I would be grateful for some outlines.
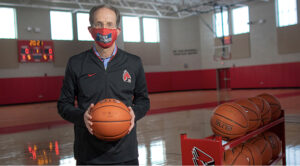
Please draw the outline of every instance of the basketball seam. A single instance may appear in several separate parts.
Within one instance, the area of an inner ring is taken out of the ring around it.
[[[112,138],[123,134],[129,130],[127,130],[125,131],[120,134],[113,136],[106,136],[99,134],[97,135],[99,135],[106,138]]]
[[[258,113],[255,111],[254,111],[251,109],[245,106],[241,105],[243,108],[246,108],[252,112],[253,112],[257,115],[255,116],[258,116]]]
[[[259,107],[258,104],[260,103],[256,104],[255,99],[249,98],[250,101],[254,103],[257,107]],[[258,97],[258,102],[261,102],[261,99],[260,101]],[[259,109],[261,112],[260,108]],[[263,102],[263,101],[262,100],[262,102]]]
[[[260,97],[264,98],[265,100],[267,100],[267,98],[273,101],[270,101],[270,103],[280,103],[279,100],[275,96],[272,96],[272,95],[271,96],[267,94],[258,95]],[[268,102],[269,102],[269,101]]]
[[[264,106],[265,104],[262,100],[262,109],[265,110],[264,108],[266,107]],[[263,114],[261,115],[263,115],[267,114],[265,113]]]
[[[262,119],[251,119],[248,121],[260,121]]]
[[[220,114],[216,113],[215,114],[228,120],[238,125],[243,128],[249,128],[247,127],[249,126],[245,127],[242,125],[224,116]]]
[[[239,152],[239,153],[234,159],[231,164],[231,165],[235,165],[234,164],[239,156],[241,155],[241,152]]]
[[[244,115],[242,111],[239,110],[239,109],[232,105],[228,105],[231,106],[241,113],[245,120],[248,120],[248,118]],[[229,104],[224,104],[227,105]],[[242,108],[242,107],[241,106],[241,108]],[[248,127],[248,126],[247,125],[247,127]]]
[[[264,147],[262,152],[264,152],[267,147],[267,143],[266,142],[267,140],[264,134],[263,136],[262,136],[265,141]]]
[[[244,147],[248,149],[251,155],[252,159],[252,164],[255,165],[254,154],[253,156],[252,152],[248,146],[247,148],[244,144],[242,147],[244,148]]]
[[[266,143],[265,143],[262,151],[259,150],[261,155],[263,154],[266,148]],[[253,144],[260,139],[256,139],[255,141],[253,141],[252,145]],[[264,139],[263,137],[262,139]]]
[[[91,121],[94,122],[101,122],[105,123],[116,122],[123,122],[132,121],[130,120],[122,120],[120,121]]]
[[[270,108],[268,111],[261,115],[265,115],[270,112]],[[263,110],[265,110],[265,102],[261,102],[263,103]]]
[[[262,153],[264,153],[264,151],[265,151],[267,147],[266,148],[267,144],[266,142],[264,145],[264,147]],[[265,141],[266,141],[266,140],[265,139]]]
[[[124,110],[129,113],[130,112],[122,107],[115,105],[106,105],[104,106],[97,107],[97,109],[104,107],[112,106],[120,108]],[[95,109],[95,111],[96,111],[96,110]]]
[[[224,134],[226,134],[226,135],[231,135],[234,136],[234,135],[241,135],[241,134],[230,134],[230,133],[225,133],[226,132],[221,131],[213,126],[214,129],[216,129],[218,131]],[[243,134],[242,135],[243,135]]]

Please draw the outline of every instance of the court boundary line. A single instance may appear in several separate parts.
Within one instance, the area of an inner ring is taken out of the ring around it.
[[[21,125],[14,126],[2,127],[0,129],[0,134],[8,134],[33,130],[41,129],[46,128],[51,128],[57,126],[68,124],[72,124],[73,123],[63,120],[59,120],[57,121],[52,121],[48,122],[36,123]],[[166,113],[184,111],[192,110],[196,109],[200,109],[216,107],[218,104],[218,102],[210,102],[206,103],[199,104],[169,107],[165,108],[151,109],[149,110],[146,115],[150,115]],[[296,96],[300,95],[300,92],[289,92],[291,93],[276,94],[275,96],[278,98],[283,98]],[[235,100],[237,99],[231,99],[233,100],[226,101],[222,101],[219,103],[230,102]]]

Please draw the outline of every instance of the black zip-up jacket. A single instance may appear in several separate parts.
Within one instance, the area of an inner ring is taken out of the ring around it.
[[[83,117],[85,112],[91,103],[95,104],[99,101],[106,98],[114,98],[124,102],[127,106],[131,106],[135,114],[135,121],[136,121],[142,118],[150,108],[150,104],[144,72],[141,60],[139,57],[128,53],[120,49],[118,49],[116,54],[108,64],[106,71],[103,62],[96,56],[92,49],[71,57],[68,62],[62,88],[60,97],[58,101],[58,113],[66,120],[74,123],[75,138],[74,143],[74,153],[75,159],[88,164],[102,164],[126,162],[138,158],[138,146],[136,132],[136,122],[135,126],[129,134],[117,141],[110,142],[97,139],[97,138],[89,133],[85,125]],[[78,107],[73,106],[76,97],[78,101]]]

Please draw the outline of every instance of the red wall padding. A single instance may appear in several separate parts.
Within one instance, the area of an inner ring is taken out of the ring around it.
[[[56,77],[40,77],[14,78],[10,78],[0,79],[0,105],[7,104],[26,103],[46,101],[50,101],[57,100],[59,96],[60,91],[62,84],[63,76],[58,76]]]
[[[266,65],[252,66],[238,67],[232,68],[230,69],[231,79],[231,88],[273,88],[296,87],[300,87],[300,62],[296,62],[294,63],[276,64]]]
[[[145,74],[146,76],[148,91],[151,92],[172,91],[171,82],[171,72],[158,72],[156,73],[147,73]]]
[[[300,66],[300,62],[291,63],[255,66],[235,67],[230,69],[230,88],[270,88],[293,87],[300,87]],[[44,77],[10,78],[4,78],[0,79],[0,105],[8,104],[25,103],[48,101],[54,101],[58,99],[63,80],[63,76],[57,76],[55,77]],[[208,70],[179,71],[173,72],[154,72],[146,73],[146,76],[149,92],[155,92],[172,91],[183,90],[206,89],[216,89],[216,69],[210,69]]]
[[[188,71],[166,72],[158,72],[146,73],[146,78],[149,92],[175,91],[180,90],[206,89],[215,89],[216,87],[216,71],[215,69],[211,69],[209,70],[200,70]]]

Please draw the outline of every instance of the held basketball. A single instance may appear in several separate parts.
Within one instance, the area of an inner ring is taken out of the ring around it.
[[[95,136],[100,139],[102,140],[111,141],[115,141],[127,135],[131,124],[131,117],[129,108],[123,103],[121,101],[114,99],[104,99],[96,104],[91,111],[91,115],[92,117],[91,121],[93,122],[92,128]]]
[[[269,123],[270,123],[271,119],[271,110],[270,106],[266,100],[260,97],[253,97],[249,98],[249,100],[256,104],[259,109],[261,110],[261,117],[262,121],[261,122],[261,126],[263,126]]]
[[[277,119],[281,116],[281,105],[278,99],[274,96],[270,94],[264,93],[257,96],[263,98],[269,103],[269,104],[271,108],[272,116],[271,120],[273,121]]]
[[[234,102],[242,106],[246,112],[248,116],[249,120],[249,127],[248,131],[252,131],[260,127],[261,121],[261,113],[259,109],[254,103],[247,99],[241,99]]]
[[[217,135],[219,135],[223,137],[223,139],[227,140],[236,138],[245,135],[248,130],[248,116],[243,108],[238,104],[232,102],[230,103],[226,103],[222,104],[215,108],[214,112],[211,118],[211,123],[212,131]]]

